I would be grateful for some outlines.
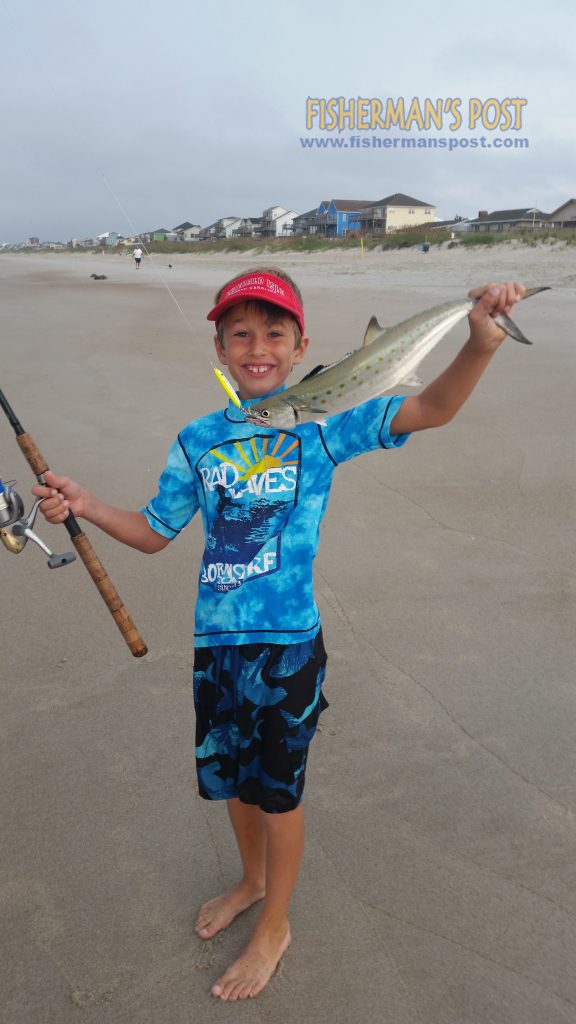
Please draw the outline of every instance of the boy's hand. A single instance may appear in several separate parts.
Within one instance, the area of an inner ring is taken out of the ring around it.
[[[488,352],[496,350],[506,335],[495,323],[494,317],[501,313],[509,315],[515,303],[523,297],[525,290],[521,284],[510,282],[486,285],[470,290],[467,297],[479,299],[474,308],[469,314],[470,334],[470,345],[476,352]]]
[[[45,475],[46,485],[38,484],[32,488],[32,493],[37,497],[46,498],[39,507],[48,522],[55,524],[62,523],[67,517],[70,511],[77,516],[85,515],[88,492],[78,484],[66,477],[60,477],[50,471],[46,471]]]

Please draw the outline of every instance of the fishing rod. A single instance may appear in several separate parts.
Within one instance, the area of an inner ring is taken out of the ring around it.
[[[147,653],[147,647],[90,543],[70,510],[64,522],[72,541],[132,653],[136,657],[141,657]],[[28,516],[24,518],[24,507],[20,498],[9,484],[7,488],[0,482],[0,538],[9,551],[20,553],[29,538],[39,545],[49,556],[48,566],[52,568],[67,564],[75,558],[71,552],[61,556],[53,555],[31,528],[40,502],[36,502]],[[49,468],[32,439],[24,430],[0,388],[0,405],[14,430],[17,441],[38,482],[45,485],[44,474]],[[209,360],[217,380],[228,396],[237,406],[242,407],[234,389],[223,373]],[[151,256],[105,175],[101,175],[108,189],[149,257]],[[192,325],[170,287],[151,257],[152,263],[165,288],[191,331]],[[55,94],[54,85],[47,74],[46,80]]]
[[[134,657],[141,657],[147,653],[147,647],[90,543],[72,512],[70,510],[64,523],[74,546],[101,595],[125,641]],[[72,552],[61,555],[53,554],[34,532],[32,528],[37,511],[42,499],[35,502],[28,516],[24,516],[24,504],[13,488],[14,481],[0,485],[0,538],[9,552],[20,553],[29,538],[49,555],[48,565],[52,569],[68,564],[76,558]],[[0,390],[0,405],[14,431],[19,446],[39,484],[46,485],[44,474],[49,468],[31,436],[25,431],[1,389]]]
[[[141,657],[147,653],[147,647],[90,543],[72,512],[69,511],[64,523],[74,546],[104,600],[133,656]],[[3,484],[0,478],[0,539],[6,548],[13,553],[20,553],[30,539],[48,555],[48,568],[55,568],[70,564],[76,557],[71,551],[61,555],[53,553],[32,529],[38,509],[43,499],[37,499],[27,517],[24,513],[24,504],[14,488],[14,481]],[[33,440],[25,431],[0,388],[0,405],[15,433],[17,441],[38,482],[45,485],[44,474],[49,467]],[[192,325],[143,241],[142,245],[162,283],[191,331]],[[241,409],[241,404],[235,391],[223,373],[210,360],[210,364],[219,383],[231,400]],[[109,190],[131,227],[131,221],[106,177],[102,176]]]

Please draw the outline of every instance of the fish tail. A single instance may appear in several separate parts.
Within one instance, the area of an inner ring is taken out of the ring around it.
[[[494,319],[498,324],[509,336],[522,343],[531,345],[532,343],[523,333],[510,317],[504,314],[500,314]],[[523,299],[525,299],[546,290],[550,290],[550,286],[538,286],[527,289],[524,294]]]
[[[494,318],[499,327],[507,334],[519,342],[529,345],[533,344],[530,340],[526,338],[524,334],[511,318],[504,314],[500,314]]]

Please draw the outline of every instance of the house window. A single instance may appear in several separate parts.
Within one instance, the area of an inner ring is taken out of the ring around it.
[[[414,214],[414,209],[409,209],[409,214]]]

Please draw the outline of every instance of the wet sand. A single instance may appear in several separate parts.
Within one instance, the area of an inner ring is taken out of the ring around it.
[[[576,660],[574,620],[576,250],[560,246],[533,249],[510,246],[495,249],[289,255],[277,261],[302,285],[312,343],[303,370],[356,348],[372,312],[386,325],[489,280],[513,279],[554,288],[518,307],[514,317],[535,345],[505,343],[475,393],[452,425],[411,439],[403,450],[367,455],[338,469],[316,566],[316,583],[329,657],[326,693],[331,705],[311,750],[307,783],[307,850],[291,914],[293,942],[277,975],[257,1001],[226,1008],[209,997],[210,985],[244,945],[256,915],[251,910],[220,938],[203,944],[191,928],[199,903],[236,879],[237,863],[223,806],[209,806],[195,795],[191,685],[193,606],[202,541],[199,521],[161,555],[147,559],[86,526],[88,534],[151,649],[145,660],[132,659],[81,563],[50,572],[40,550],[29,545],[18,558],[0,549],[2,646],[1,691],[1,1017],[9,1024],[190,1024],[224,1019],[342,1024],[383,1020],[394,1024],[563,1024],[576,1021]],[[168,448],[181,425],[223,402],[211,372],[211,330],[204,318],[216,288],[235,272],[264,258],[179,256],[154,258],[189,322],[184,320],[148,259],[137,273],[128,255],[0,255],[1,386],[52,467],[84,481],[110,502],[137,508],[151,496]],[[0,421],[0,476],[16,479],[28,506],[32,476],[3,417]],[[427,358],[420,373],[427,382],[450,360],[467,335],[463,325]],[[57,552],[70,547],[67,533],[37,519],[37,531]]]

